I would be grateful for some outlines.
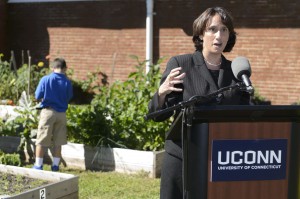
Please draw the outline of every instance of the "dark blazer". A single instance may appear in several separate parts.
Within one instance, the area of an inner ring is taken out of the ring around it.
[[[231,67],[231,61],[227,60],[223,55],[222,60],[221,68],[219,72],[218,84],[216,84],[207,67],[201,52],[197,51],[195,53],[176,56],[171,58],[167,64],[166,69],[162,75],[161,84],[164,82],[171,70],[177,67],[182,67],[182,72],[186,73],[183,84],[177,85],[179,87],[183,88],[183,92],[172,92],[166,96],[165,103],[163,107],[158,107],[158,95],[156,92],[149,104],[149,113],[172,106],[179,103],[179,102],[189,100],[192,96],[198,95],[205,96],[216,91],[221,88],[236,84],[238,81],[234,76]],[[249,105],[250,101],[250,97],[248,93],[237,90],[239,89],[234,89],[229,91],[224,92],[224,97],[220,104],[221,105]],[[166,140],[165,147],[165,151],[180,158],[182,157],[181,152],[181,142],[177,140]],[[154,119],[156,121],[163,121],[171,117],[174,113],[170,112],[159,116]],[[213,104],[217,102],[211,101],[210,104]]]

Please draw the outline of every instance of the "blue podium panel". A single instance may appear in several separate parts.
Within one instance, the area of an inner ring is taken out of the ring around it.
[[[286,178],[287,152],[288,139],[258,139],[254,140],[212,140],[212,160],[211,181],[237,181],[260,180],[282,180]]]

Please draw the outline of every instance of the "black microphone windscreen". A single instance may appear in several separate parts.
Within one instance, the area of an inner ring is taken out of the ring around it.
[[[238,56],[240,57],[236,57],[232,62],[231,67],[234,75],[238,80],[242,81],[242,75],[245,74],[249,77],[251,76],[251,69],[250,64],[247,58],[246,57]]]

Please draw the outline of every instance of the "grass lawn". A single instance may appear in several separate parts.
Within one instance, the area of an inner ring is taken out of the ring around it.
[[[159,191],[160,179],[154,179],[147,177],[145,173],[133,174],[123,174],[115,172],[85,171],[75,170],[61,167],[61,172],[66,173],[73,174],[79,177],[79,198],[82,199],[159,199]],[[44,165],[44,170],[51,170],[49,165]]]
[[[98,198],[105,199],[159,199],[159,179],[151,179],[142,175],[130,175],[122,174],[114,172],[83,172],[79,174],[79,198],[84,199],[100,199]]]

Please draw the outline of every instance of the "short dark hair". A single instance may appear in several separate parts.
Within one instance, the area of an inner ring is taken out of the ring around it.
[[[63,69],[67,68],[66,62],[65,59],[61,58],[55,58],[51,65],[52,68],[58,68]]]
[[[230,52],[234,46],[236,42],[236,37],[237,33],[234,30],[232,17],[228,11],[221,7],[212,7],[214,8],[209,8],[207,9],[194,21],[193,26],[193,40],[195,47],[197,51],[202,51],[203,49],[203,40],[200,39],[200,36],[203,35],[203,34],[206,29],[208,24],[216,14],[220,15],[223,24],[228,28],[229,32],[229,38],[227,44],[224,49],[223,52]]]

